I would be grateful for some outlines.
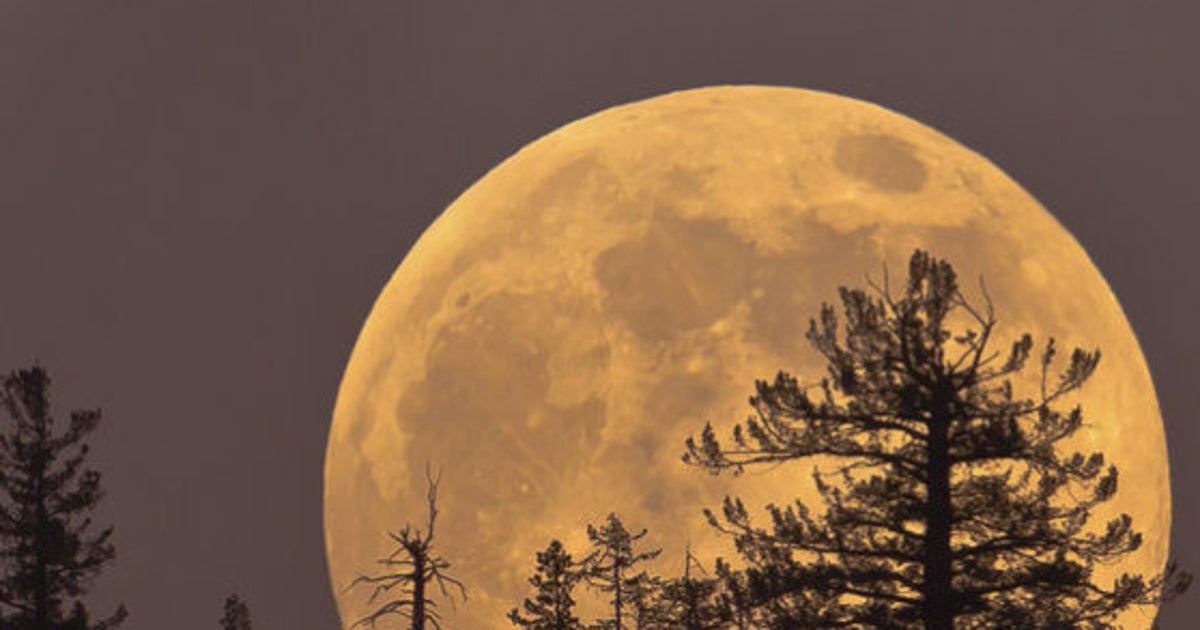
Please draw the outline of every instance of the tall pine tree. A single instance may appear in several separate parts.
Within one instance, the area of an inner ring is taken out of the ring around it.
[[[44,369],[35,367],[11,373],[4,381],[0,399],[9,417],[0,434],[0,564],[4,569],[0,582],[0,598],[5,626],[33,630],[102,630],[116,626],[127,616],[123,605],[106,618],[93,622],[81,600],[95,578],[115,559],[115,549],[111,540],[112,526],[94,532],[91,514],[103,496],[99,473],[86,467],[89,445],[86,441],[101,421],[99,410],[73,410],[66,426],[59,426],[51,413],[50,378]]]
[[[514,625],[535,630],[580,630],[584,627],[574,613],[575,600],[572,595],[573,589],[583,576],[580,570],[559,540],[552,540],[546,549],[536,554],[537,565],[536,572],[529,581],[536,591],[532,599],[526,597],[520,610],[515,608],[508,613],[508,618]]]
[[[996,323],[990,302],[980,308],[964,298],[951,265],[919,251],[911,257],[907,287],[897,296],[885,287],[841,290],[842,318],[828,304],[810,326],[807,338],[828,363],[827,375],[812,387],[781,372],[773,383],[758,381],[752,416],[734,429],[729,447],[707,425],[699,440],[688,439],[685,460],[715,472],[801,461],[818,467],[813,476],[825,510],[798,500],[788,507],[769,506],[771,528],[756,527],[741,500],[726,498],[722,519],[709,519],[734,538],[747,563],[746,582],[769,628],[858,627],[937,630],[973,628],[1111,629],[1119,612],[1138,604],[1152,604],[1186,587],[1189,577],[1173,570],[1150,576],[1125,574],[1104,585],[1095,578],[1095,567],[1117,563],[1143,541],[1124,514],[1095,529],[1088,520],[1095,508],[1115,496],[1118,471],[1099,454],[1063,453],[1063,443],[1084,425],[1080,407],[1063,408],[1065,398],[1083,385],[1098,366],[1099,351],[1075,350],[1057,377],[1050,374],[1057,350],[1052,339],[1034,361],[1039,367],[1033,395],[1017,395],[1013,382],[1034,356],[1032,338],[1025,334],[1001,354],[990,348]]]

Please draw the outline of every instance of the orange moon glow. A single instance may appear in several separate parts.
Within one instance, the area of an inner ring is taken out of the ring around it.
[[[1146,543],[1121,569],[1153,574],[1166,560],[1170,502],[1163,427],[1151,379],[1136,339],[1112,291],[1078,243],[1030,196],[992,163],[929,127],[877,106],[827,93],[772,87],[718,87],[675,93],[603,111],[555,131],[520,150],[463,193],[422,236],[379,296],[352,353],[336,402],[325,467],[325,533],[332,581],[345,627],[368,611],[364,593],[345,587],[391,549],[386,533],[425,519],[424,465],[427,461],[443,470],[437,540],[471,597],[447,615],[446,627],[469,630],[509,627],[502,614],[525,596],[535,551],[557,536],[578,556],[585,550],[584,525],[617,510],[631,527],[649,527],[648,542],[665,550],[657,568],[675,574],[688,542],[701,558],[734,557],[731,546],[704,523],[699,511],[733,492],[753,508],[807,493],[810,465],[800,464],[736,478],[714,477],[680,463],[684,438],[711,420],[720,431],[746,416],[755,378],[771,378],[781,368],[801,376],[819,374],[823,365],[802,334],[823,302],[836,302],[838,285],[863,286],[885,266],[899,276],[917,246],[953,263],[969,296],[982,275],[996,308],[998,349],[1026,330],[1042,341],[1053,335],[1061,348],[1100,347],[1105,359],[1078,397],[1088,422],[1074,446],[1103,452],[1121,471],[1121,489],[1110,506],[1132,516]],[[1147,626],[1150,610],[1124,617],[1131,627]]]

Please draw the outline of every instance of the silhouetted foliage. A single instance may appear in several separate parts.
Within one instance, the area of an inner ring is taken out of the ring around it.
[[[400,532],[388,534],[396,545],[393,553],[377,561],[382,567],[381,572],[373,575],[361,575],[352,582],[351,588],[364,584],[373,587],[368,601],[373,604],[382,596],[391,597],[365,617],[356,621],[352,627],[363,625],[374,626],[379,619],[394,615],[410,620],[410,630],[424,630],[427,624],[441,630],[441,614],[431,589],[436,585],[443,597],[452,598],[449,588],[455,588],[464,600],[468,596],[462,582],[446,574],[451,564],[436,552],[433,545],[437,512],[436,501],[439,479],[432,476],[427,468],[426,472],[427,482],[428,522],[424,532],[407,524]]]
[[[9,417],[0,434],[0,545],[0,602],[4,609],[4,626],[33,630],[101,630],[117,626],[126,616],[124,605],[102,620],[92,622],[81,600],[94,578],[115,559],[115,549],[111,540],[112,526],[93,533],[91,513],[103,496],[99,473],[85,467],[90,448],[85,440],[97,427],[101,416],[98,410],[78,410],[71,412],[68,425],[60,428],[51,414],[50,377],[42,367],[11,372],[4,381],[0,399]]]
[[[575,601],[572,596],[573,588],[583,577],[580,567],[575,563],[560,541],[553,539],[546,549],[536,554],[537,564],[536,572],[528,581],[537,590],[532,598],[525,599],[520,610],[514,608],[508,614],[509,620],[515,625],[534,630],[579,630],[584,627],[574,613]]]
[[[638,566],[659,556],[662,550],[636,551],[633,546],[647,534],[645,528],[636,534],[628,531],[616,515],[609,513],[605,523],[598,527],[588,525],[587,534],[594,550],[582,561],[583,573],[589,585],[604,593],[611,594],[610,602],[613,616],[597,620],[596,627],[605,630],[624,630],[628,628],[643,630],[651,626],[655,613],[655,598],[661,586],[659,579],[643,571],[636,571]]]
[[[716,604],[723,620],[727,623],[725,627],[737,630],[748,630],[754,627],[755,611],[755,600],[751,593],[746,574],[732,568],[730,564],[718,558],[716,564],[716,572],[720,588],[716,595]]]
[[[721,584],[718,579],[705,576],[702,568],[688,549],[685,555],[683,576],[665,581],[659,599],[656,621],[659,627],[683,630],[719,630],[726,627],[725,623],[726,617],[717,596],[718,590]]]
[[[236,595],[231,595],[224,601],[224,610],[223,615],[220,621],[222,630],[252,630],[251,616],[248,605]]]
[[[1096,368],[1100,353],[1076,349],[1056,378],[1050,375],[1057,348],[1051,339],[1036,359],[1040,386],[1032,397],[1017,396],[1011,381],[1033,357],[1033,341],[1027,333],[1000,354],[989,347],[996,324],[990,300],[981,309],[964,298],[951,265],[919,251],[911,257],[907,287],[896,297],[885,284],[872,290],[841,289],[842,320],[828,304],[810,324],[807,338],[827,361],[827,376],[806,387],[782,371],[772,383],[758,381],[751,403],[755,413],[733,430],[731,447],[720,442],[709,424],[698,440],[688,439],[685,461],[716,472],[802,461],[814,464],[814,483],[824,502],[823,513],[797,499],[790,507],[768,506],[770,529],[755,526],[740,498],[725,498],[722,519],[708,512],[709,522],[734,538],[747,567],[741,577],[725,572],[728,597],[749,600],[757,625],[773,628],[858,627],[941,630],[972,628],[1112,628],[1117,614],[1133,605],[1156,603],[1183,590],[1191,578],[1173,567],[1154,577],[1124,574],[1108,585],[1096,583],[1095,566],[1115,563],[1143,542],[1126,514],[1095,530],[1087,526],[1092,509],[1114,497],[1118,471],[1099,454],[1059,454],[1056,448],[1083,425],[1081,408],[1059,409],[1065,397],[1080,388]]]

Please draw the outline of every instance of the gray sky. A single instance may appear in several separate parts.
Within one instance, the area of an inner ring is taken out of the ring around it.
[[[1200,544],[1181,533],[1200,530],[1200,424],[1195,421],[1200,371],[1200,248],[1197,244],[1200,86],[1193,78],[1200,51],[1195,4],[1102,2],[1004,3],[772,2],[189,2],[151,0],[115,2],[0,2],[0,261],[5,287],[0,303],[0,369],[12,369],[39,358],[55,375],[58,407],[101,406],[106,416],[95,458],[109,492],[101,518],[117,526],[118,564],[98,585],[97,602],[126,601],[132,613],[126,628],[214,629],[228,591],[248,597],[259,628],[333,628],[337,624],[322,551],[321,477],[330,410],[349,350],[377,292],[426,225],[461,191],[512,151],[562,124],[606,107],[682,88],[725,83],[762,83],[824,89],[885,105],[930,125],[994,160],[1039,199],[1083,244],[1115,290],[1143,344],[1158,388],[1170,445],[1176,506],[1174,554],[1200,570]],[[1163,613],[1164,628],[1183,628],[1200,614],[1199,593]]]

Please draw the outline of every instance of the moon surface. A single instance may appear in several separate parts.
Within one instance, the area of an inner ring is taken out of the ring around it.
[[[701,558],[736,557],[733,547],[704,523],[700,510],[732,492],[753,508],[812,495],[809,464],[786,465],[736,478],[715,477],[680,463],[683,439],[711,420],[720,434],[747,414],[754,381],[785,369],[800,377],[821,374],[824,366],[803,335],[822,302],[837,302],[837,286],[862,286],[886,267],[902,278],[910,252],[919,246],[954,264],[966,293],[981,299],[977,278],[984,277],[999,320],[996,349],[1028,330],[1042,343],[1052,335],[1064,351],[1076,346],[1102,349],[1101,366],[1077,397],[1087,424],[1071,446],[1100,451],[1121,470],[1120,491],[1092,526],[1119,512],[1130,513],[1146,543],[1121,566],[1104,570],[1155,573],[1165,561],[1171,515],[1163,424],[1147,365],[1119,303],[1081,246],[1040,204],[992,163],[937,131],[881,107],[832,94],[789,88],[737,86],[683,91],[609,109],[567,125],[521,149],[464,192],[419,239],[379,296],[354,347],[334,409],[325,468],[325,533],[332,584],[345,627],[368,612],[366,593],[346,586],[392,549],[385,532],[425,523],[425,462],[443,470],[436,541],[471,597],[446,613],[447,627],[468,630],[509,627],[502,614],[526,596],[535,553],[556,536],[578,557],[586,551],[585,526],[616,510],[630,527],[649,527],[648,544],[665,549],[656,569],[675,575],[688,542]],[[1153,610],[1123,616],[1130,627],[1148,626]]]

